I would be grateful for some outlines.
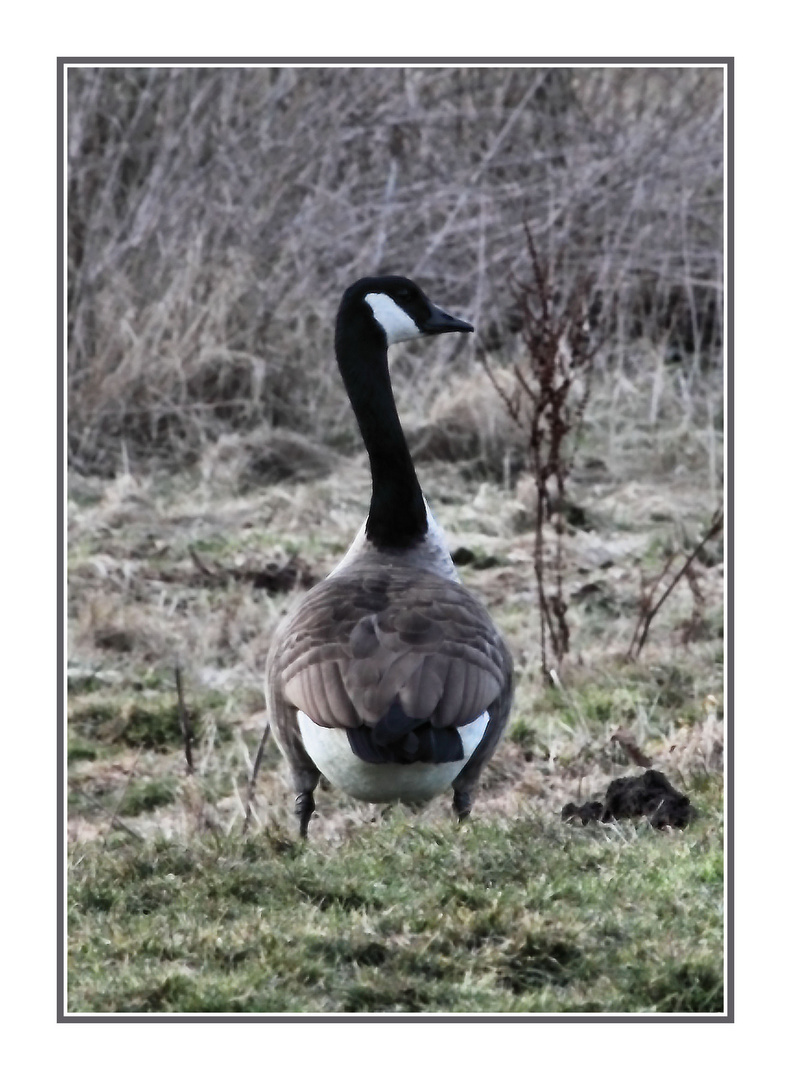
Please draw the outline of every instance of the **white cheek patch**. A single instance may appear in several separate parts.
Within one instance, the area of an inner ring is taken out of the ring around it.
[[[365,300],[370,307],[375,318],[385,332],[388,345],[421,336],[421,332],[413,319],[386,293],[370,293],[365,295]]]

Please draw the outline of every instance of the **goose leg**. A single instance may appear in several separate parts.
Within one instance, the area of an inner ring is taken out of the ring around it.
[[[295,805],[295,812],[299,820],[299,834],[302,839],[307,839],[309,822],[315,810],[315,802],[312,789],[306,791],[302,791],[296,796]]]
[[[299,822],[299,834],[302,839],[306,839],[310,820],[315,810],[315,802],[313,793],[321,778],[321,774],[305,750],[299,732],[296,709],[288,706],[270,680],[267,690],[267,697],[275,740],[286,758],[290,767],[292,790],[296,793],[295,804],[295,813]]]
[[[321,778],[321,774],[315,767],[312,762],[298,767],[293,767],[292,772],[293,787],[296,792],[295,807],[295,812],[299,821],[299,834],[302,839],[307,839],[308,827],[312,816],[315,810],[315,802],[313,793]]]
[[[512,669],[509,661],[506,683],[501,693],[489,708],[490,721],[484,736],[467,763],[453,782],[453,807],[460,822],[469,817],[478,783],[483,769],[490,759],[506,727],[512,699]]]
[[[473,796],[471,792],[467,790],[454,790],[453,803],[453,808],[457,816],[459,823],[465,820],[470,814],[473,802]]]

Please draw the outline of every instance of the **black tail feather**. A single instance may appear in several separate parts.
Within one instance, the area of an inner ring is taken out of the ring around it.
[[[460,734],[456,728],[435,728],[429,721],[408,717],[397,699],[372,729],[365,726],[348,730],[347,734],[352,751],[364,761],[375,764],[395,763],[406,764],[425,762],[437,764],[462,760],[464,756],[463,746]]]

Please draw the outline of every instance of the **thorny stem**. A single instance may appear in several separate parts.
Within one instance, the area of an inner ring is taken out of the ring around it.
[[[554,261],[540,255],[528,222],[524,228],[533,281],[524,282],[511,275],[510,284],[520,307],[522,323],[521,332],[527,355],[526,369],[515,363],[511,367],[516,386],[513,394],[506,393],[483,355],[482,360],[485,372],[503,402],[510,418],[525,432],[537,499],[534,565],[539,601],[542,673],[549,679],[548,640],[558,666],[570,648],[570,635],[563,592],[565,487],[579,440],[579,435],[590,392],[593,359],[599,347],[588,340],[587,313],[591,282],[580,277],[563,300],[557,298]],[[543,529],[554,513],[554,570],[550,592],[547,583],[547,542]],[[581,390],[575,405],[571,392]],[[574,435],[572,447],[566,446],[570,434]],[[556,505],[550,495],[554,486]]]

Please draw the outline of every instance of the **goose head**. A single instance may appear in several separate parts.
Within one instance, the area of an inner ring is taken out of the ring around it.
[[[472,325],[447,313],[432,303],[420,287],[406,277],[391,275],[362,278],[347,288],[343,296],[338,315],[338,328],[354,323],[356,336],[372,335],[387,346],[415,338],[453,332],[473,332]]]

